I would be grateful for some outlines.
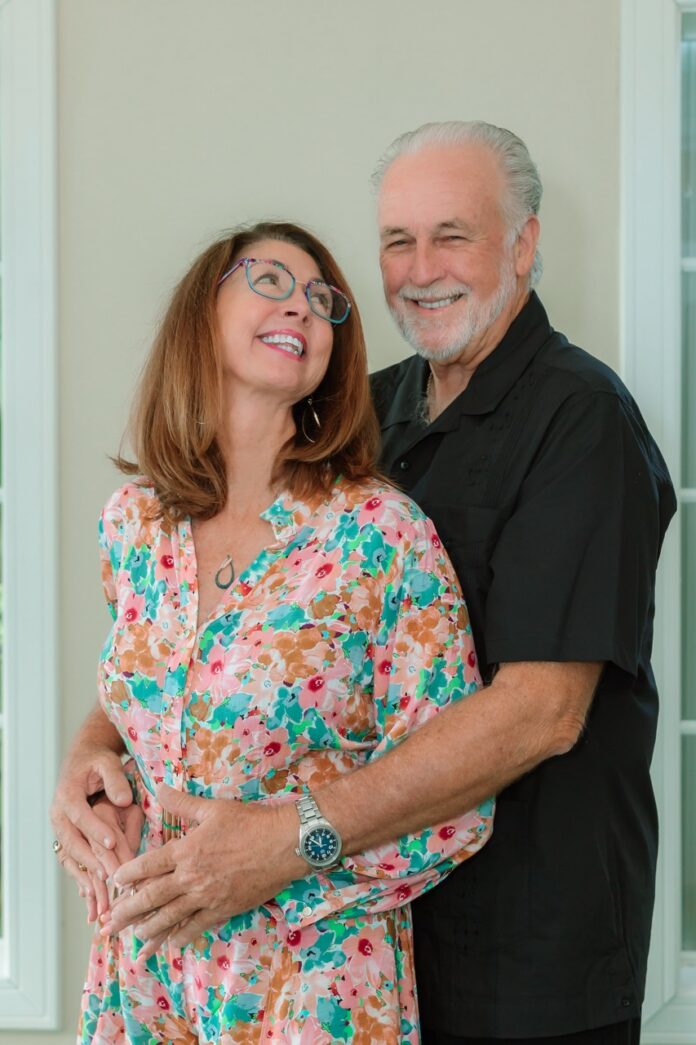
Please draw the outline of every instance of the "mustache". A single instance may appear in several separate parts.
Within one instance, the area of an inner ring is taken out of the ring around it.
[[[434,283],[426,287],[405,284],[399,289],[397,296],[400,300],[423,301],[433,301],[454,296],[468,296],[471,292],[471,287],[463,283],[458,283],[446,285]]]

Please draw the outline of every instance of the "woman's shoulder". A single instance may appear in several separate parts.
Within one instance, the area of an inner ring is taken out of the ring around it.
[[[337,485],[336,497],[341,502],[343,509],[359,515],[366,520],[370,519],[378,526],[400,526],[422,532],[431,525],[421,508],[406,494],[384,480],[378,479],[371,479],[353,483],[340,481]]]
[[[116,489],[107,501],[102,511],[102,519],[105,525],[115,526],[120,531],[133,527],[140,529],[146,521],[150,526],[154,520],[161,517],[161,506],[152,483],[145,476],[138,476],[131,479]]]

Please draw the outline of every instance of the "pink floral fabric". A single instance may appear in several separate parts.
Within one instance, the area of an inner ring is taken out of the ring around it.
[[[190,520],[171,526],[155,518],[158,503],[151,487],[131,482],[116,492],[102,512],[100,533],[104,587],[114,623],[101,654],[99,680],[103,708],[120,732],[137,768],[135,790],[146,817],[140,850],[163,845],[162,813],[153,794],[161,781],[203,797],[284,803],[383,754],[446,706],[474,691],[480,683],[467,615],[452,567],[431,524],[408,498],[378,482],[357,486],[339,482],[324,503],[312,506],[283,495],[262,515],[273,527],[274,540],[224,594],[209,620],[197,622],[197,569]],[[131,930],[92,944],[78,1041],[135,1045],[207,1043],[296,1042],[311,1045],[418,1042],[409,902],[483,845],[492,828],[493,803],[489,801],[459,818],[340,861],[335,869],[301,878],[260,908],[232,918],[181,951],[167,945],[144,963],[137,957],[141,945]]]

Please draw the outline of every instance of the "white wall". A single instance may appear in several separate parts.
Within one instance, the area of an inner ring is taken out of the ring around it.
[[[336,251],[362,306],[373,367],[392,361],[407,353],[382,305],[368,176],[378,155],[396,134],[429,119],[480,118],[511,127],[527,141],[544,179],[542,248],[547,270],[539,290],[557,327],[608,362],[618,365],[618,65],[619,43],[618,0],[439,0],[428,9],[420,0],[353,0],[347,5],[233,0],[59,0],[59,145],[61,504],[62,747],[93,700],[96,655],[107,624],[97,580],[95,521],[100,505],[118,480],[106,457],[118,447],[135,378],[168,291],[196,253],[220,230],[245,219],[282,216],[308,223]],[[62,1032],[51,1036],[0,1032],[0,1045],[73,1041],[88,936],[78,899],[67,883],[63,891]]]

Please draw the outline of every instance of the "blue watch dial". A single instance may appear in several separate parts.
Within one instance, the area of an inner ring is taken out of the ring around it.
[[[331,863],[338,857],[340,850],[340,842],[335,832],[325,827],[317,827],[309,832],[305,838],[302,847],[306,856],[311,862],[322,863]]]

